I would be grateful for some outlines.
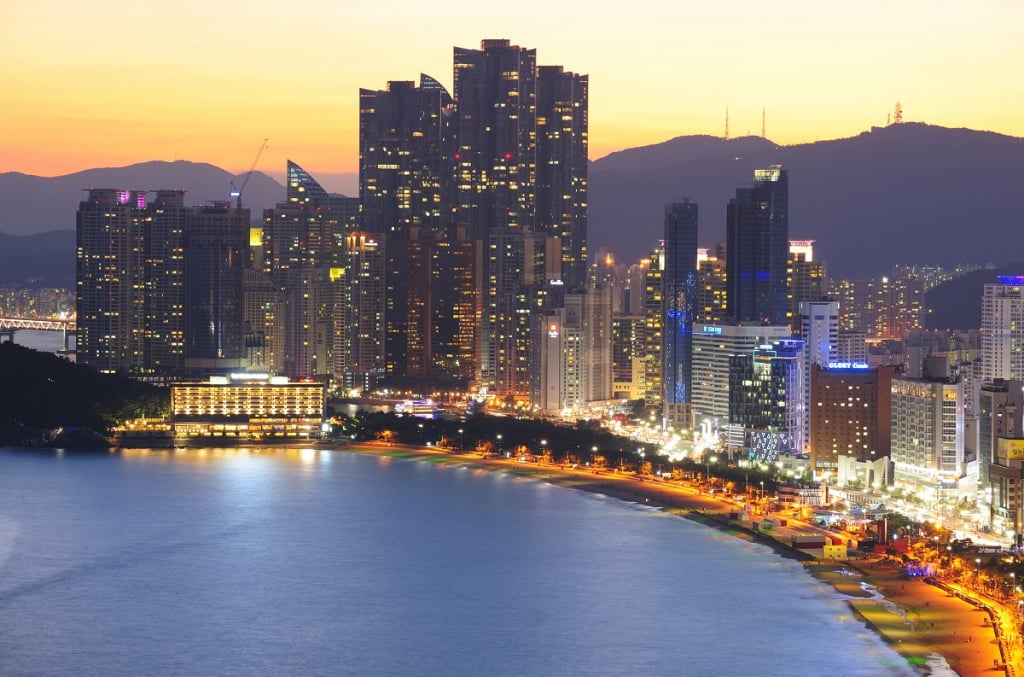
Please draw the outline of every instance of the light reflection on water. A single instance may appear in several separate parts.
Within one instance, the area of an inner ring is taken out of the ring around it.
[[[511,475],[337,451],[251,448],[186,450],[130,450],[109,454],[0,451],[0,672],[7,674],[228,674],[523,675],[581,674],[909,675],[907,665],[853,617],[837,594],[804,574],[801,565],[762,548],[656,511]]]

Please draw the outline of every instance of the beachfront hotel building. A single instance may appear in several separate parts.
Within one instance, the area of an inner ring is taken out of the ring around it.
[[[890,447],[896,485],[931,504],[953,504],[974,495],[976,488],[966,481],[967,471],[963,451],[964,426],[962,382],[954,379],[924,379],[896,378],[891,383],[891,432]]]
[[[176,383],[171,386],[171,426],[175,436],[181,438],[307,438],[319,431],[324,417],[325,399],[325,386],[320,382],[293,382],[283,376],[246,372],[220,376],[211,376],[207,382]]]
[[[817,477],[830,477],[838,474],[841,457],[851,457],[855,462],[872,463],[890,454],[891,386],[897,367],[890,365],[872,367],[862,363],[833,363],[825,367],[815,364],[811,368],[811,399],[809,403],[811,468]]]

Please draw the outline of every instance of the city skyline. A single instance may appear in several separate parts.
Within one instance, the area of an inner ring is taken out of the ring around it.
[[[389,80],[414,80],[423,72],[451,89],[453,47],[475,48],[481,39],[500,38],[544,54],[544,61],[591,77],[591,158],[688,134],[724,135],[728,107],[730,136],[761,135],[763,109],[767,138],[785,145],[849,136],[884,123],[900,100],[905,120],[1024,136],[1024,93],[1014,78],[1012,29],[1024,20],[1024,8],[993,1],[986,7],[905,3],[895,8],[872,2],[852,16],[845,7],[816,7],[810,12],[795,3],[776,5],[684,8],[658,4],[636,9],[631,20],[576,5],[524,7],[513,15],[457,3],[427,9],[402,5],[335,8],[313,0],[287,12],[262,0],[247,5],[245,12],[217,12],[195,2],[181,3],[169,17],[163,9],[109,1],[82,7],[66,2],[9,9],[3,51],[9,62],[21,65],[0,75],[12,105],[0,108],[0,124],[12,132],[0,152],[0,170],[51,176],[154,159],[206,161],[238,172],[246,171],[262,138],[271,139],[258,168],[274,175],[292,157],[320,178],[357,170],[359,88],[383,89]],[[116,40],[102,41],[109,17],[118,17]]]

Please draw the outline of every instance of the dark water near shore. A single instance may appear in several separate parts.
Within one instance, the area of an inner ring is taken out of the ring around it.
[[[842,598],[802,572],[800,564],[714,530],[648,509],[501,473],[331,451],[270,450],[148,451],[95,454],[0,450],[0,674],[151,675],[179,674],[412,675],[910,675],[906,663],[852,616]]]

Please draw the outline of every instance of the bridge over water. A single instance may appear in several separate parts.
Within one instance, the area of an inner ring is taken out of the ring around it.
[[[15,332],[19,330],[56,331],[62,332],[63,346],[63,352],[69,352],[69,335],[77,334],[77,325],[75,319],[41,318],[9,317],[0,316],[0,342],[6,341],[13,342]]]

